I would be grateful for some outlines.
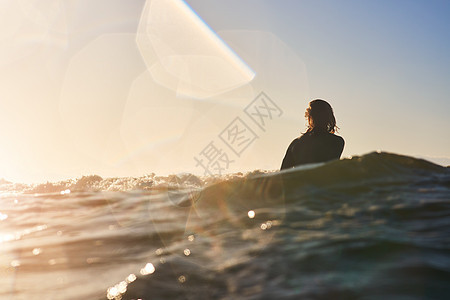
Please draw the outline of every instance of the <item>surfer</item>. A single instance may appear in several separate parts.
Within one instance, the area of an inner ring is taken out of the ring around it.
[[[308,121],[308,126],[307,131],[297,138],[292,141],[287,150],[281,166],[281,170],[305,164],[324,162],[340,158],[344,147],[344,139],[334,134],[338,130],[332,108],[328,102],[320,99],[310,101],[309,106],[306,110],[305,115]]]

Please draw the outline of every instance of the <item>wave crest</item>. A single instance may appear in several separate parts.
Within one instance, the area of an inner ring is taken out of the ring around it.
[[[240,189],[241,184],[245,182],[247,186],[245,190],[251,192],[259,188],[263,181],[274,180],[279,180],[281,175],[285,187],[298,188],[305,185],[314,185],[319,186],[339,184],[359,184],[363,183],[370,184],[376,181],[391,182],[407,181],[413,178],[421,178],[428,177],[428,180],[440,180],[438,175],[443,173],[448,174],[450,169],[435,164],[425,160],[386,152],[373,152],[365,155],[319,164],[303,166],[280,172],[276,171],[265,171],[257,170],[245,173],[240,172],[218,176],[199,176],[188,173],[173,174],[166,176],[158,176],[153,173],[139,177],[125,177],[103,178],[98,175],[90,175],[58,182],[49,182],[30,185],[10,182],[4,179],[0,179],[0,191],[8,193],[50,193],[79,192],[120,191],[145,190],[144,191],[163,189],[180,190],[196,188],[201,189],[219,184],[219,189],[231,184],[230,189]]]

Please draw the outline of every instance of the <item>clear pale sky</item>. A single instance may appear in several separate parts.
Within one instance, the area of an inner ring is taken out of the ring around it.
[[[426,0],[369,1],[353,0],[334,1],[272,0],[186,0],[195,13],[187,11],[181,0],[149,0],[145,11],[145,0],[39,0],[2,0],[0,5],[0,177],[15,182],[44,182],[96,174],[103,176],[140,176],[148,173],[171,174],[182,172],[204,173],[196,160],[211,142],[232,161],[224,172],[246,171],[257,169],[278,169],[288,144],[305,129],[304,111],[309,101],[316,98],[328,100],[334,109],[340,131],[346,142],[343,156],[359,155],[378,150],[425,158],[446,165],[450,164],[450,98],[450,1]],[[262,91],[280,108],[261,128],[243,111]],[[222,140],[237,117],[253,135],[242,139],[258,137],[237,155]]]

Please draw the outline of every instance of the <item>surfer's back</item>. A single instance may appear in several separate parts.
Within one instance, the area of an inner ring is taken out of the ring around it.
[[[345,144],[344,139],[341,137],[330,133],[314,134],[305,133],[300,137],[292,141],[288,148],[281,167],[282,170],[287,168],[312,163],[324,162],[340,158]]]
[[[281,166],[281,170],[304,164],[324,162],[340,158],[345,143],[343,138],[334,134],[337,129],[336,122],[333,111],[330,105],[324,100],[317,99],[312,101],[306,111],[305,116],[308,120],[308,130],[298,138],[292,141],[287,150]]]

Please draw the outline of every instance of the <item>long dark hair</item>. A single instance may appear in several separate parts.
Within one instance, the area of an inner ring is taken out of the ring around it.
[[[326,132],[331,133],[335,133],[339,128],[336,124],[336,120],[331,105],[327,102],[321,99],[317,99],[310,102],[309,106],[306,110],[305,115],[308,121],[308,128],[306,132],[310,134],[317,133],[324,133]]]

